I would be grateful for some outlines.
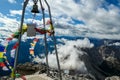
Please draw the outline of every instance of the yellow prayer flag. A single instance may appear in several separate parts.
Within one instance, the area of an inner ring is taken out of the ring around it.
[[[35,44],[33,43],[29,43],[32,45],[30,46],[35,46]]]
[[[50,30],[54,30],[53,24],[52,26],[50,23]]]
[[[7,59],[7,57],[5,56],[2,57],[5,59]]]
[[[0,58],[3,58],[4,53],[2,52],[0,52]]]
[[[15,76],[14,69],[12,69],[11,78],[14,78]]]
[[[27,29],[27,25],[25,24],[24,23],[22,29],[25,30]]]

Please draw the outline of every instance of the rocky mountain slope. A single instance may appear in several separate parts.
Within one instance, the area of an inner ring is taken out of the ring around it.
[[[114,46],[105,46],[103,45],[99,47],[88,48],[84,48],[76,47],[78,50],[82,50],[85,54],[83,55],[79,55],[79,59],[83,61],[84,62],[88,72],[86,73],[82,73],[78,70],[73,70],[75,69],[69,70],[62,70],[62,72],[63,80],[83,80],[81,79],[88,80],[112,80],[116,79],[114,80],[119,80],[120,72],[120,47]],[[24,75],[26,74],[28,75],[33,74],[37,72],[37,74],[41,74],[46,73],[46,65],[42,64],[36,64],[26,63],[24,64],[19,64],[18,67],[18,72]],[[59,77],[58,74],[57,70],[56,70],[52,68],[50,68],[50,73],[51,71],[50,77],[54,79]]]

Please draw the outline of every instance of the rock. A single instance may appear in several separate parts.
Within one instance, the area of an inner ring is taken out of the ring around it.
[[[107,68],[106,69],[109,69],[109,71],[108,72],[111,74],[111,77],[112,75],[120,75],[120,47],[115,47],[115,46],[101,46],[99,49],[100,50],[100,53],[102,56],[104,60],[104,62],[106,62],[106,64],[105,65],[107,65]],[[102,67],[105,68],[105,67]],[[102,65],[101,66],[102,66]],[[103,65],[104,66],[104,65]]]
[[[26,80],[54,80],[52,79],[45,74],[41,74],[39,75],[27,75],[25,76]],[[14,79],[17,80],[24,80],[21,78],[16,78],[18,79]]]
[[[92,47],[94,48],[82,48],[82,52],[83,50],[91,59],[92,63],[93,63],[98,66],[102,64],[103,60],[104,61],[102,56],[99,51],[99,48]]]
[[[108,76],[116,75],[120,75],[120,47],[110,46],[109,46],[101,45],[103,46],[90,48],[88,49],[89,48],[81,49],[85,52],[86,52],[91,61],[89,61],[93,64],[92,65],[96,67],[95,70],[96,68],[100,70],[99,72],[101,72],[101,71],[105,73],[106,74],[101,73],[107,77]],[[87,66],[87,61],[86,64]]]
[[[90,57],[86,54],[82,55],[84,56],[81,56],[82,61],[83,60],[88,71],[88,72],[94,76],[95,76],[96,80],[104,80],[106,76],[104,71],[103,71],[96,65],[92,62]]]
[[[82,78],[92,80],[96,80],[94,76],[91,74],[81,74],[77,75],[80,77],[77,78]]]
[[[36,64],[27,62],[27,63],[22,64],[18,64],[17,67],[17,72],[21,74],[22,75],[28,75],[33,74],[38,71],[39,71],[40,74],[46,72],[46,66],[41,64],[42,63]]]
[[[120,77],[118,76],[114,76],[110,77],[108,77],[104,80],[120,80]]]
[[[104,60],[106,60],[106,58],[111,57],[109,56],[116,58],[120,63],[120,46],[119,48],[114,46],[105,46],[103,45],[99,47],[100,56],[101,54]]]

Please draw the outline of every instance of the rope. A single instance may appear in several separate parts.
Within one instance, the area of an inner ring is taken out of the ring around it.
[[[59,74],[60,80],[62,80],[61,70],[59,61],[57,49],[56,44],[56,39],[54,35],[54,34],[53,32],[53,36],[52,34],[53,38],[54,46],[56,55],[58,68],[59,72]],[[51,22],[50,23],[53,30],[54,33],[54,31],[52,20],[51,12],[50,7],[47,1],[45,0],[45,2],[47,5],[49,13],[50,20]]]
[[[36,12],[35,14],[34,12],[32,22],[33,23],[36,16]]]
[[[0,68],[2,65],[3,70],[9,71],[10,73],[7,75],[11,74],[12,79],[14,75],[15,77],[15,75],[13,71],[14,61],[15,57],[15,53],[17,46],[18,48],[18,43],[14,43],[16,44],[13,46],[11,51],[10,52],[10,57],[12,58],[10,62],[9,63],[6,55],[6,53],[9,42],[13,40],[15,37],[17,40],[20,34],[19,28],[18,31],[14,32],[11,36],[11,37],[6,38],[2,43],[4,47],[3,49],[0,49]],[[23,27],[22,31],[22,33],[23,35],[25,31],[26,33],[26,28],[23,24],[22,29]],[[1,63],[1,59],[2,61],[4,58],[4,62]],[[1,51],[2,51],[2,52],[1,53]],[[6,66],[7,66],[7,67],[6,68]],[[10,71],[11,71],[12,72],[10,72]]]
[[[49,71],[48,57],[48,50],[46,37],[46,32],[44,35],[45,47],[45,53],[46,57],[47,69],[47,74],[48,76],[50,72]],[[42,10],[43,20],[43,24],[45,30],[45,14],[43,6],[41,0],[38,1],[40,1],[40,5]]]

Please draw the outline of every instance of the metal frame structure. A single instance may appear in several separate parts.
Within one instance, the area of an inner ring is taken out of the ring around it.
[[[14,76],[13,75],[12,79],[15,80],[16,76],[15,77],[16,72],[16,68],[18,60],[18,56],[21,42],[22,32],[22,28],[24,20],[24,16],[26,7],[29,1],[30,0],[24,0],[23,8],[22,13],[21,21],[20,26],[20,34],[18,40],[18,42],[19,46],[17,48],[15,54],[16,52],[15,57],[14,66],[13,70]],[[61,70],[59,61],[57,49],[56,44],[56,39],[54,34],[52,35],[54,44],[55,51],[57,62],[58,67],[59,75],[60,80],[62,80]],[[47,45],[46,34],[44,34],[45,45],[45,49],[46,53],[45,51],[46,55],[46,59],[47,67],[47,73],[49,77],[49,71],[48,58],[48,52]],[[38,1],[40,1],[40,5],[42,10],[43,18],[43,26],[45,29],[45,14],[43,6],[41,0]],[[50,20],[51,21],[51,25],[53,26],[51,12],[50,7],[47,1],[45,0],[44,0],[48,8]]]

